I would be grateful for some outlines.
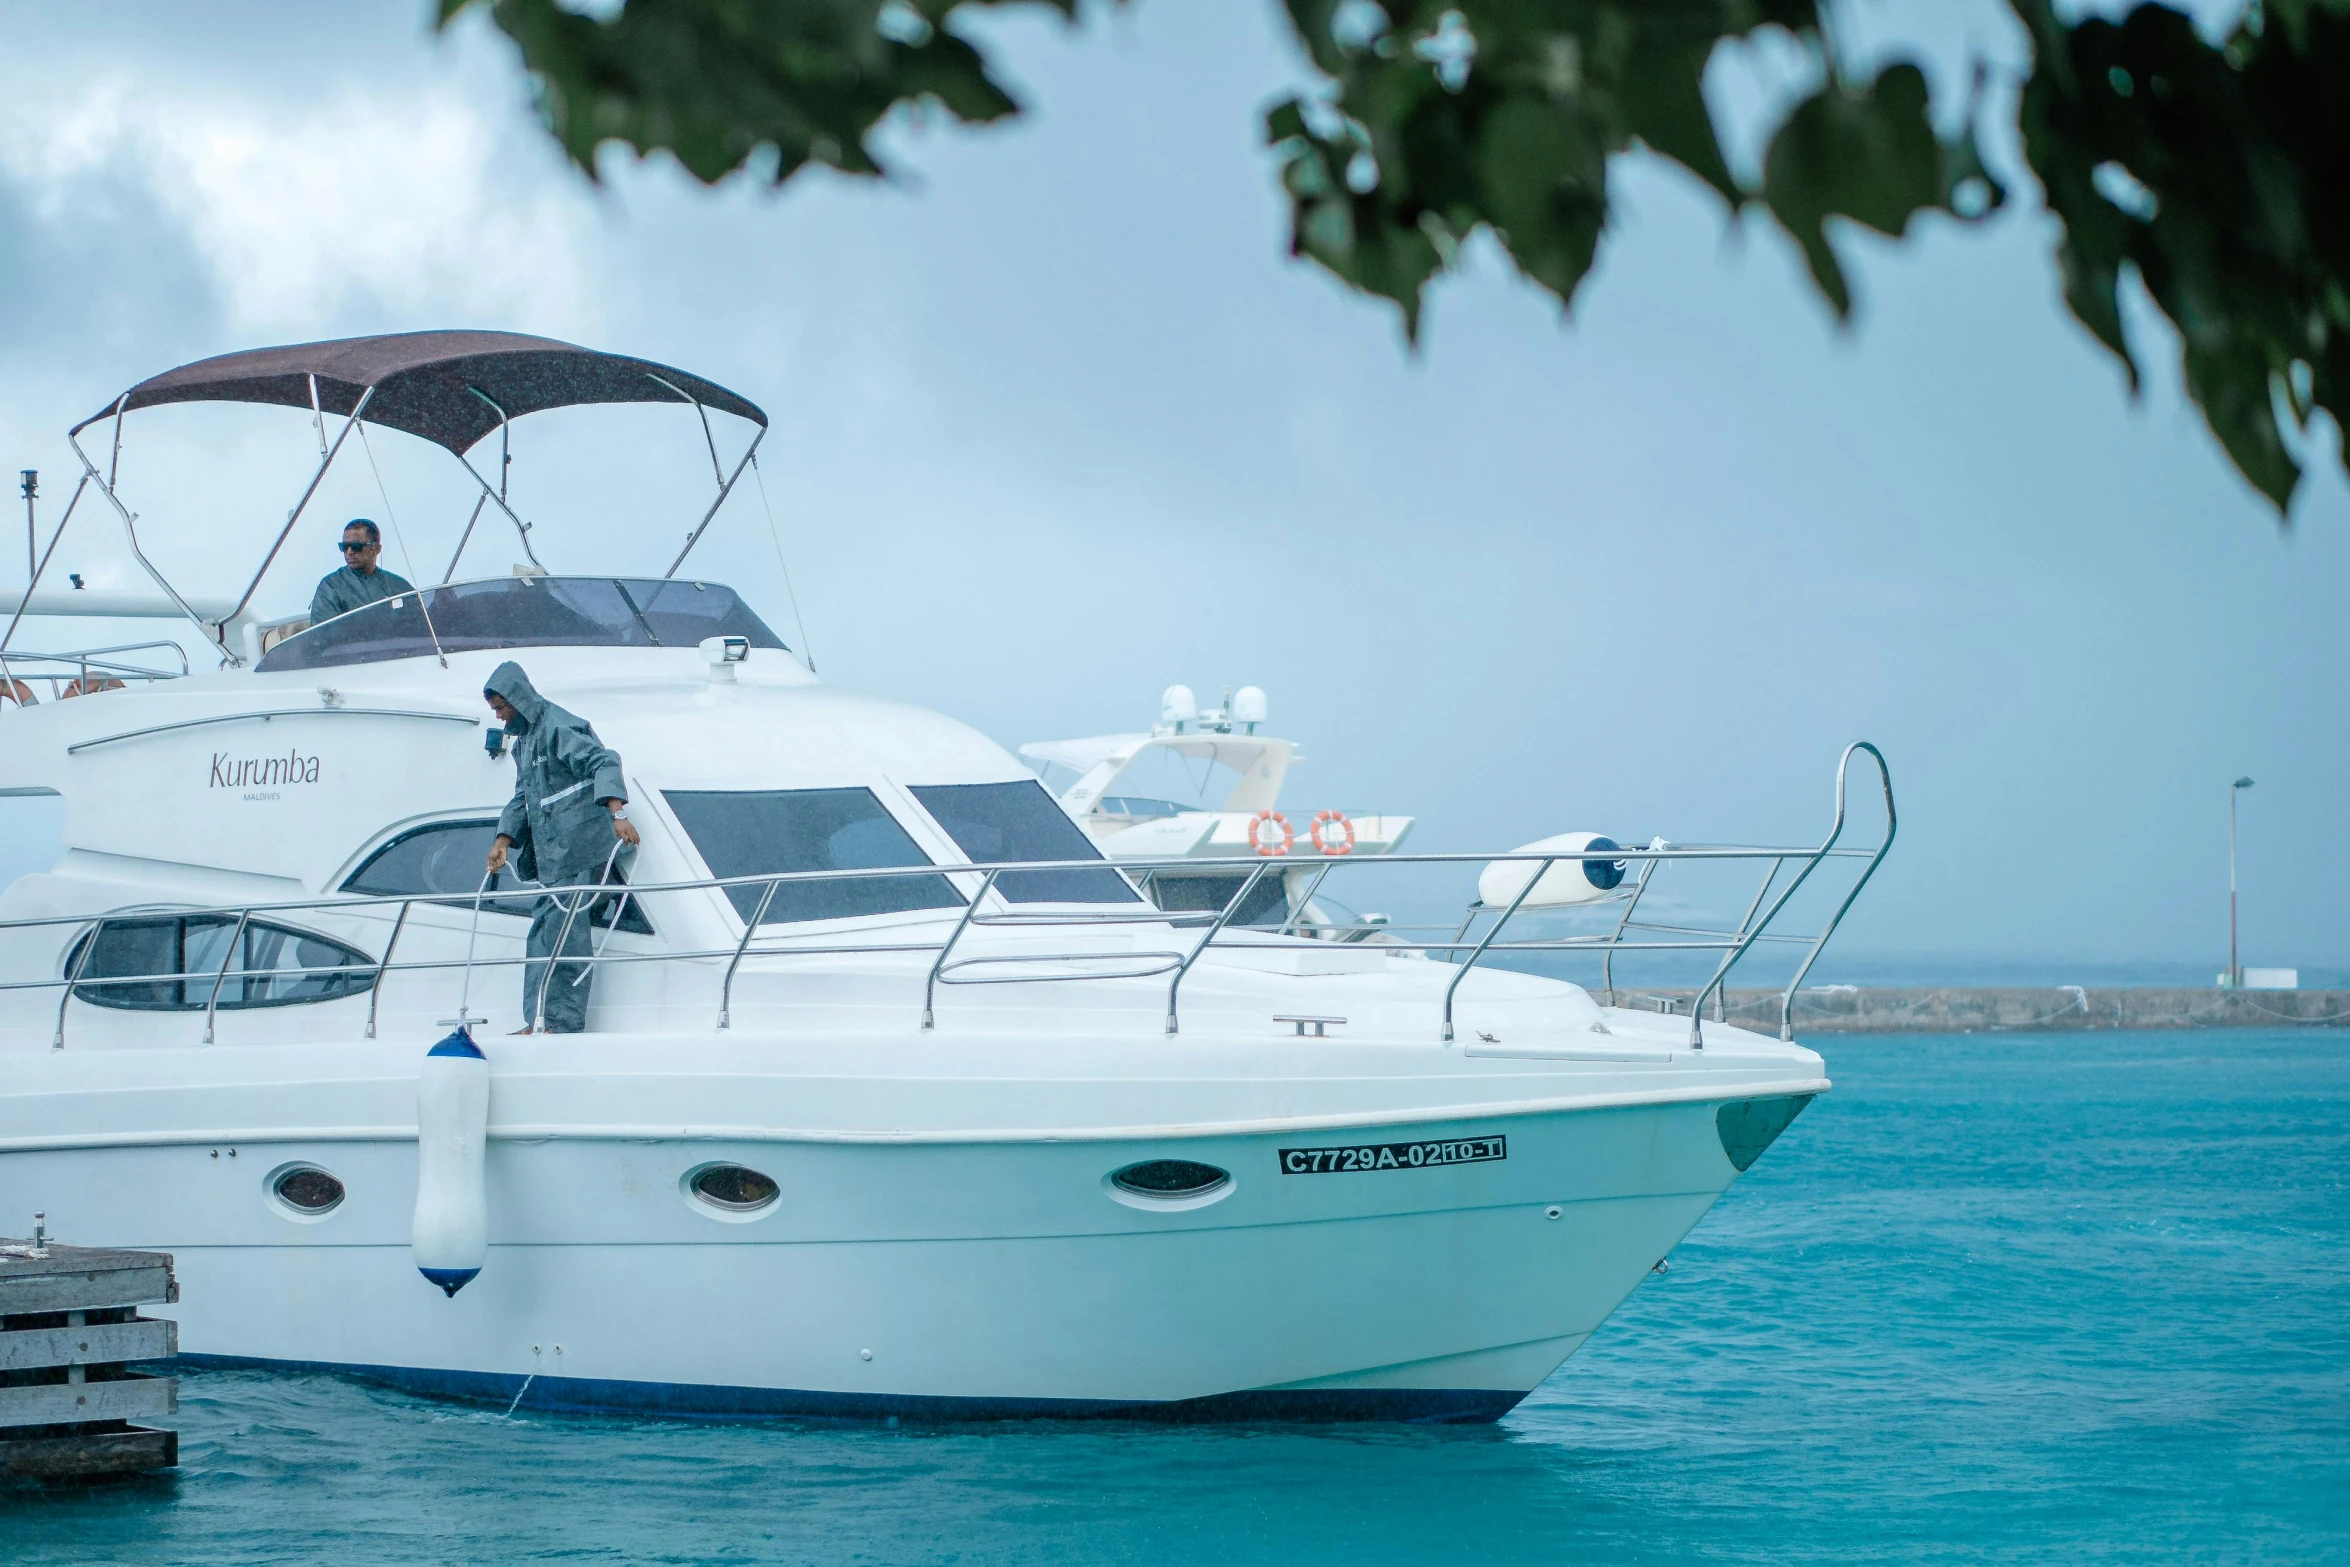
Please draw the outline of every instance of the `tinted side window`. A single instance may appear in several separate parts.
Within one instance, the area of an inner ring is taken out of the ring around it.
[[[342,884],[341,891],[374,896],[442,896],[471,902],[481,885],[486,858],[495,836],[495,819],[428,824],[400,834],[369,856]],[[528,916],[535,910],[537,883],[522,881],[510,867],[496,876],[482,902],[483,912]],[[641,934],[653,933],[639,901],[631,897],[622,913],[620,929]],[[598,928],[609,928],[617,898],[600,899],[591,918]]]
[[[910,791],[964,853],[977,863],[1035,860],[1099,860],[1103,857],[1083,832],[1035,780],[999,784],[916,786]],[[1134,902],[1137,896],[1119,872],[1101,869],[1001,873],[994,885],[1009,902]]]
[[[715,876],[727,877],[786,872],[929,865],[933,864],[868,788],[849,788],[787,791],[664,791],[664,797]],[[965,901],[945,877],[932,874],[776,884],[761,924],[776,924],[932,908],[962,908]],[[751,884],[727,889],[739,914],[747,920],[758,910],[767,888]]]
[[[404,832],[373,853],[341,886],[344,892],[386,896],[437,894],[471,898],[481,883],[486,858],[496,832],[494,819],[431,824]],[[509,890],[518,883],[510,871],[501,873],[497,881]]]
[[[1249,882],[1246,874],[1179,874],[1162,871],[1150,873],[1148,891],[1159,907],[1172,912],[1216,912],[1225,909]],[[1290,916],[1283,876],[1270,872],[1258,878],[1246,902],[1232,912],[1230,924],[1245,926],[1281,926]]]
[[[96,980],[114,976],[174,976],[185,973],[182,938],[184,920],[168,918],[106,922],[92,937],[84,937],[67,956],[65,972]],[[163,978],[134,983],[127,980],[111,985],[81,984],[76,991],[77,999],[100,1005],[143,1010],[176,1009],[183,1004],[183,985],[175,978]]]
[[[221,1010],[319,1002],[362,993],[374,985],[375,961],[357,950],[318,934],[259,921],[248,921],[240,934],[235,916],[208,914],[111,919],[67,953],[66,973],[79,975],[75,997],[91,1004],[130,1010],[202,1010],[211,1002],[216,986]]]

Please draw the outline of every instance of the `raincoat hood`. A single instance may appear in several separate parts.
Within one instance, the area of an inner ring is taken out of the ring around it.
[[[494,695],[504,700],[516,711],[517,718],[505,724],[509,732],[519,734],[525,732],[542,718],[547,702],[535,689],[523,669],[514,661],[505,661],[495,669],[483,687],[485,696]]]

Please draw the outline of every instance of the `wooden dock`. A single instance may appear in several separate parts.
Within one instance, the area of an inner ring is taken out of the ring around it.
[[[177,1464],[177,1432],[142,1424],[177,1413],[177,1379],[136,1373],[131,1366],[177,1354],[176,1323],[140,1316],[138,1306],[179,1299],[169,1255],[43,1244],[37,1226],[35,1242],[0,1240],[0,1479],[87,1480],[169,1467]]]

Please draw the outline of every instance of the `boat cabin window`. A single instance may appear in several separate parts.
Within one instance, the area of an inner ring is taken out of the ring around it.
[[[314,933],[256,920],[248,921],[240,932],[235,914],[111,918],[67,952],[64,973],[79,976],[73,994],[89,1004],[128,1010],[203,1010],[211,1003],[217,983],[219,1009],[226,1010],[320,1002],[363,993],[375,983],[375,962],[364,953]]]
[[[448,652],[546,647],[693,647],[709,636],[740,636],[759,648],[784,649],[782,641],[729,589],[719,584],[676,580],[591,577],[509,577],[430,588],[371,603],[297,633],[266,652],[255,667],[260,672],[309,669],[431,655],[437,647]]]
[[[341,886],[340,891],[373,896],[429,896],[471,903],[482,883],[487,854],[496,834],[494,818],[428,824],[402,832],[367,857]],[[496,875],[482,901],[482,912],[526,916],[534,912],[539,884],[522,880],[510,867]],[[654,933],[638,899],[629,898],[622,910],[620,929],[639,934]],[[610,928],[618,897],[599,899],[590,918],[598,928]],[[620,868],[613,866],[614,878],[621,879]]]
[[[1249,873],[1184,873],[1161,870],[1146,873],[1148,890],[1160,908],[1173,912],[1220,912],[1229,907],[1249,884]],[[1245,902],[1233,909],[1227,923],[1240,926],[1282,926],[1291,916],[1284,877],[1275,871],[1258,877]]]
[[[1095,809],[1102,814],[1140,819],[1169,818],[1203,808],[1170,801],[1138,796],[1118,795],[1101,797],[1096,803]]]
[[[976,864],[1038,860],[1102,860],[1097,848],[1036,780],[997,784],[916,786],[910,791],[964,853]],[[1001,873],[995,887],[1010,902],[1122,903],[1139,901],[1133,889],[1118,872],[1106,868]]]
[[[1219,810],[1243,780],[1243,772],[1211,755],[1186,755],[1186,749],[1213,749],[1214,740],[1179,740],[1148,745],[1139,750],[1108,786],[1115,795],[1132,803],[1154,803],[1165,807],[1164,813]],[[1163,812],[1146,810],[1129,810],[1118,814],[1146,816]],[[1100,808],[1111,811],[1111,801],[1104,799]]]
[[[775,873],[934,865],[868,787],[779,791],[663,791],[663,796],[715,877],[724,878]],[[766,885],[740,885],[726,889],[739,915],[749,921],[766,901],[760,924],[779,924],[926,909],[964,907],[965,900],[944,875],[928,874],[829,881],[778,882],[770,899]]]

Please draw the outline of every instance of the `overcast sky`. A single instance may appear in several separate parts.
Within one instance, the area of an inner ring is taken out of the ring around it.
[[[1840,939],[1846,956],[1904,963],[2174,963],[2209,974],[2226,960],[2226,785],[2243,773],[2246,961],[2339,966],[2350,929],[2344,682],[2350,501],[2327,434],[2288,531],[2232,472],[2176,389],[2172,345],[2138,312],[2155,377],[2133,404],[2116,365],[2066,317],[2033,201],[1976,231],[1931,224],[1907,247],[1847,238],[1863,306],[1855,330],[1835,328],[1784,241],[1657,165],[1622,168],[1616,228],[1571,320],[1487,257],[1438,288],[1415,356],[1391,314],[1291,260],[1259,116],[1301,74],[1265,0],[1150,0],[1076,29],[1017,16],[993,31],[1034,113],[1011,129],[894,134],[907,181],[699,189],[668,165],[615,162],[602,192],[567,171],[537,128],[509,49],[476,25],[434,41],[416,4],[65,7],[0,0],[11,90],[0,98],[0,468],[41,468],[48,519],[71,486],[64,427],[144,376],[197,356],[269,343],[461,324],[535,331],[693,368],[759,401],[775,418],[763,475],[820,671],[830,680],[944,708],[1009,744],[1145,726],[1165,683],[1264,685],[1278,730],[1306,749],[1284,803],[1416,814],[1418,848],[1495,848],[1579,827],[1631,838],[1802,840],[1824,829],[1835,756],[1856,736],[1884,746],[1902,794],[1901,845]],[[517,436],[516,492],[554,569],[660,570],[709,492],[697,430],[659,410],[541,415]],[[193,591],[237,590],[307,473],[308,421],[274,410],[184,410],[133,417],[124,488],[158,554]],[[345,515],[390,516],[418,573],[439,576],[466,510],[445,458],[379,433],[377,467],[347,462],[262,592],[264,606],[298,612]],[[1945,77],[1965,44],[2017,56],[2002,7],[1939,0],[1858,8],[1879,46],[1915,41]],[[725,512],[696,569],[734,583],[799,644],[755,490]],[[120,533],[92,511],[75,520],[60,566],[114,581]],[[16,859],[45,852],[37,811],[7,820]],[[0,583],[22,580],[22,534],[0,531]],[[1724,61],[1720,90],[1751,95],[1752,61]],[[494,572],[516,557],[501,536],[467,561]]]

